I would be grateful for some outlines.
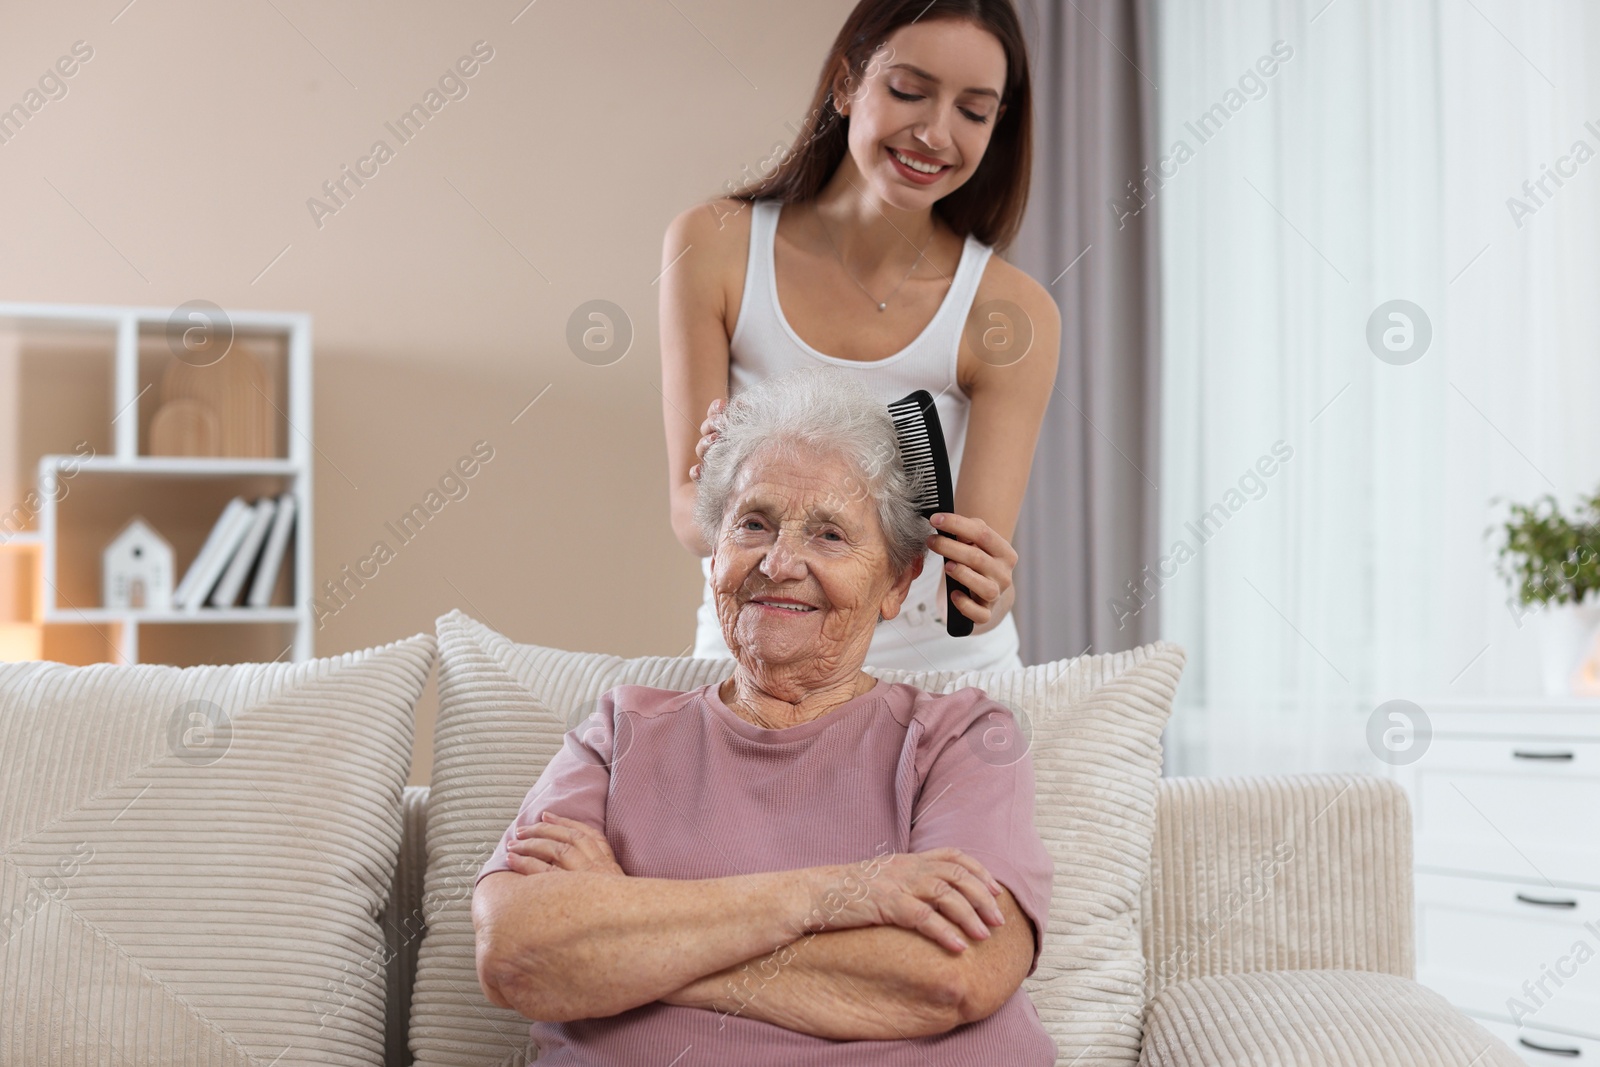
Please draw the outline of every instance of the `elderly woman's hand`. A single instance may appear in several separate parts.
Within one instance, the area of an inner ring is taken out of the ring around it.
[[[538,873],[553,869],[584,871],[624,875],[603,834],[586,824],[545,810],[539,823],[517,828],[517,839],[509,845],[507,859],[512,870],[525,874]]]
[[[727,405],[726,398],[715,398],[708,407],[706,419],[701,423],[700,430],[702,435],[696,446],[695,452],[697,460],[703,460],[705,453],[715,441],[720,418]],[[698,480],[702,464],[698,462],[690,468],[690,476],[692,480]]]
[[[990,937],[989,927],[1005,923],[997,901],[1001,888],[981,862],[956,847],[940,847],[921,852],[889,854],[865,863],[809,869],[817,875],[810,885],[829,929],[846,929],[864,926],[893,925],[918,932],[951,951],[962,952],[968,946],[961,933],[979,941]]]
[[[952,577],[965,586],[970,595],[955,590],[953,597],[956,608],[978,625],[987,623],[1000,600],[1012,585],[1012,574],[1019,555],[1009,542],[980,518],[942,511],[930,519],[936,528],[954,536],[929,535],[928,546],[946,559],[943,569],[946,577]]]

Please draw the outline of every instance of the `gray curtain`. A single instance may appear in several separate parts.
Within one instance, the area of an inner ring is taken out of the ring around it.
[[[1030,48],[1035,97],[1035,152],[1026,225],[1006,257],[1049,288],[1061,309],[1062,339],[1056,387],[1045,417],[1017,530],[1017,619],[1024,663],[1122,650],[1157,639],[1160,603],[1144,567],[1158,559],[1159,450],[1158,201],[1143,168],[1154,174],[1156,122],[1153,17],[1148,0],[1018,0]]]

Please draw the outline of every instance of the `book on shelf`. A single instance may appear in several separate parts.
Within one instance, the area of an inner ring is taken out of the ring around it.
[[[276,497],[266,496],[251,501],[241,496],[232,497],[224,508],[172,597],[173,608],[196,613],[203,607],[229,608],[239,603],[241,593],[249,589],[243,606],[259,608],[269,606],[294,525],[295,497],[290,491]]]
[[[249,512],[249,506],[243,497],[236,496],[228,502],[172,596],[172,606],[178,609],[187,605],[200,575],[207,570],[213,557],[217,554],[226,535],[236,518]]]
[[[227,525],[223,527],[215,550],[206,560],[182,605],[184,609],[194,613],[204,606],[207,600],[253,523],[255,512],[253,506],[239,498],[242,507],[225,509],[224,517],[228,519]]]
[[[278,499],[273,525],[268,536],[247,597],[248,606],[257,608],[269,606],[290,535],[296,510],[296,501],[293,492],[285,492]]]
[[[277,505],[276,498],[264,496],[254,504],[249,524],[240,542],[208,601],[211,606],[225,608],[234,606],[245,581],[267,536]]]

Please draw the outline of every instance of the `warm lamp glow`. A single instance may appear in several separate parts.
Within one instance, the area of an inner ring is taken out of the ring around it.
[[[1571,691],[1573,695],[1591,697],[1600,696],[1600,631],[1591,639],[1589,653],[1572,676]]]
[[[42,627],[33,624],[21,623],[0,624],[0,662],[18,662],[38,660],[42,658]]]

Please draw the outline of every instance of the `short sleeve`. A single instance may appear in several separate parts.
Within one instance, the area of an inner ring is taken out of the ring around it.
[[[537,824],[545,810],[588,824],[604,834],[606,830],[606,810],[614,736],[614,691],[609,690],[599,698],[595,712],[565,734],[562,747],[550,760],[524,799],[516,817],[503,833],[492,854],[477,873],[474,886],[488,874],[511,869],[507,859],[509,845],[514,842],[519,827]]]
[[[1010,709],[973,686],[951,694],[922,694],[916,716],[925,729],[918,743],[918,767],[927,766],[912,811],[910,850],[916,852],[941,847],[956,847],[979,861],[1010,893],[1035,927],[1034,953],[1027,975],[1036,970],[1047,925],[1054,865],[1034,824],[1035,782],[1027,741]]]

